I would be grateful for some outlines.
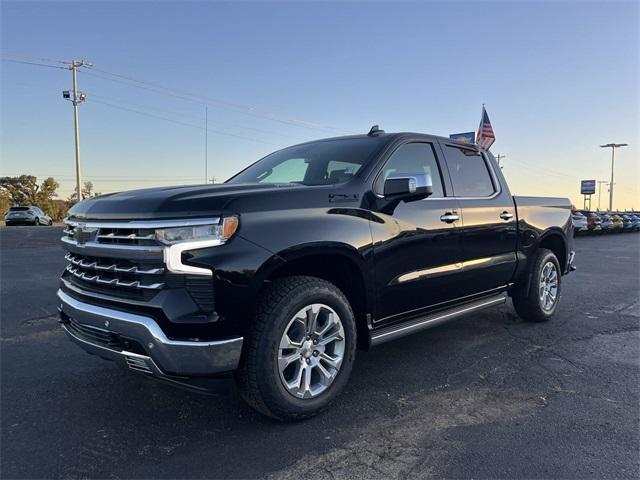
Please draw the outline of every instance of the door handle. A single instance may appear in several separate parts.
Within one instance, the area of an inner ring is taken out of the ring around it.
[[[459,220],[459,216],[457,213],[453,212],[447,212],[441,216],[440,219],[443,222],[448,223],[452,223],[458,220]]]
[[[504,211],[498,216],[502,219],[506,221],[511,219],[513,218],[513,214],[509,212],[505,211]]]

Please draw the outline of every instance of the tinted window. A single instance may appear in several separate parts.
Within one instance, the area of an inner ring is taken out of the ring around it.
[[[348,180],[360,169],[362,165],[358,163],[347,162],[343,161],[335,161],[331,160],[333,161],[329,161],[327,169],[329,179],[332,180],[331,183],[338,183],[343,182]]]
[[[381,194],[383,191],[384,180],[389,177],[392,173],[409,174],[427,174],[431,176],[433,187],[433,194],[429,197],[444,197],[444,191],[440,172],[434,150],[432,144],[426,143],[410,143],[401,146],[393,153],[385,165],[382,174],[377,178],[375,191]]]
[[[292,158],[276,165],[259,177],[258,182],[275,183],[288,183],[292,181],[302,181],[305,177],[309,165],[304,158]]]
[[[468,149],[446,146],[445,148],[447,163],[453,186],[455,196],[460,197],[484,197],[492,195],[495,191],[493,183],[484,159],[479,153]]]
[[[363,165],[369,162],[386,141],[380,137],[367,137],[365,138],[347,138],[314,142],[291,147],[275,152],[252,165],[228,181],[230,183],[301,183],[307,185],[317,185],[341,183],[350,180]]]
[[[12,207],[8,210],[13,211],[28,211],[29,209],[29,207]]]

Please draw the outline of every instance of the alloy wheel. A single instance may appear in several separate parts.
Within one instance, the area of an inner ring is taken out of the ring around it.
[[[323,304],[311,304],[298,311],[289,322],[281,338],[277,356],[279,376],[286,390],[292,395],[298,398],[314,398],[326,391],[338,375],[345,353],[345,333],[340,317],[331,307]]]
[[[558,272],[556,266],[553,262],[547,262],[543,267],[541,273],[539,285],[539,297],[542,308],[546,311],[552,310],[557,300],[559,280]]]

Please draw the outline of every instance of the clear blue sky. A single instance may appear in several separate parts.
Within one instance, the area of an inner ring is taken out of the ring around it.
[[[209,103],[209,172],[220,181],[278,146],[349,132],[366,132],[374,123],[389,131],[418,131],[444,135],[477,129],[482,103],[486,103],[497,137],[492,152],[505,154],[504,169],[515,193],[569,196],[579,203],[579,179],[608,179],[611,153],[598,147],[601,143],[627,142],[631,147],[617,151],[616,206],[640,208],[638,153],[639,19],[638,2],[510,2],[325,3],[103,2],[2,2],[2,58],[88,59],[98,70],[79,73],[80,87],[89,98],[80,108],[83,175],[103,192],[147,186],[204,181],[204,104]],[[61,195],[66,197],[73,189],[74,165],[71,104],[63,100],[60,92],[71,87],[69,71],[2,61],[2,174],[32,173],[40,177],[54,175],[61,183]],[[141,88],[104,71],[137,78],[199,97],[186,99]],[[297,119],[315,124],[302,127]],[[279,121],[263,117],[274,114]]]

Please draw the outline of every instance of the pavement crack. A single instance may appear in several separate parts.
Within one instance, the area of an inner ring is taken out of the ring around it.
[[[58,314],[52,314],[48,312],[46,313],[48,314],[25,319],[19,322],[19,326],[32,326],[37,324],[44,323],[47,321],[52,320],[57,323],[58,318]]]

